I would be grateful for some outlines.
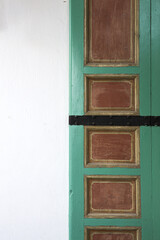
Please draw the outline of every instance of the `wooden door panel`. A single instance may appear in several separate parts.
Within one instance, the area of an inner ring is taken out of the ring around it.
[[[84,82],[85,99],[84,100],[84,108],[85,114],[94,115],[135,115],[139,114],[139,75],[124,75],[120,74],[118,75],[85,75]]]
[[[123,227],[135,227],[142,228],[142,240],[148,240],[152,239],[151,224],[152,209],[151,194],[151,171],[152,167],[151,162],[151,129],[148,127],[140,127],[140,154],[141,168],[122,168],[118,167],[114,168],[106,167],[98,168],[86,168],[83,161],[84,157],[84,126],[70,126],[70,214],[70,239],[77,239],[79,240],[84,239],[85,228],[90,226],[91,227],[96,228],[101,226],[106,227],[112,226]],[[90,179],[91,176],[95,177],[108,178],[117,176],[119,177],[124,176],[130,179],[135,176],[140,176],[140,190],[141,200],[137,201],[142,204],[138,207],[141,213],[141,217],[125,218],[123,213],[123,217],[109,218],[108,215],[103,218],[95,217],[85,217],[85,194],[87,193],[85,185],[84,176]],[[156,204],[155,211],[156,211],[158,204],[156,197],[155,199]],[[155,186],[157,191],[158,188],[158,184]],[[156,178],[154,175],[154,182]],[[91,240],[89,237],[87,240]]]
[[[139,7],[138,0],[86,0],[85,3],[85,64],[95,66],[104,66],[111,65],[115,66],[117,65],[121,66],[128,65],[137,65],[139,61],[139,47],[138,41],[139,37],[138,22],[138,5]]]
[[[125,227],[127,228],[119,227],[95,227],[97,228],[91,227],[86,227],[85,230],[85,240],[139,240],[141,237],[141,228],[131,227]]]
[[[157,131],[145,126],[129,126],[128,117],[148,116],[159,111],[155,104],[158,100],[158,77],[156,73],[159,71],[158,64],[159,55],[156,46],[159,46],[158,24],[155,24],[155,20],[160,19],[157,15],[160,5],[159,0],[71,0],[70,9],[71,23],[70,42],[70,115],[76,115],[76,120],[83,115],[86,124],[91,126],[82,126],[79,120],[74,122],[75,126],[70,126],[70,240],[152,240],[160,240],[160,232],[158,228],[159,210],[158,204],[159,196],[158,183],[159,163],[157,157],[159,149],[156,145],[159,141]],[[127,126],[107,126],[112,124],[112,115],[118,115],[119,120],[123,114]],[[102,123],[102,126],[96,126],[96,120],[108,115],[109,123]]]
[[[90,218],[136,218],[140,217],[140,211],[141,213],[140,206],[141,206],[140,199],[140,180],[139,176],[105,176],[97,176],[85,176],[85,189],[84,187],[85,195],[85,217]]]
[[[89,126],[84,128],[84,161],[85,167],[121,167],[136,168],[140,167],[140,157],[139,150],[140,148],[139,143],[140,133],[138,127],[93,127]]]

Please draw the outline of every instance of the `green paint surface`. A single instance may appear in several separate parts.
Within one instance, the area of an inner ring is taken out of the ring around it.
[[[151,221],[152,217],[151,189],[151,174],[152,170],[151,163],[151,127],[140,127],[140,147],[141,151],[140,155],[141,161],[141,168],[139,169],[108,168],[100,168],[98,169],[94,168],[90,168],[85,169],[83,164],[84,154],[84,131],[83,126],[70,126],[70,210],[69,214],[70,220],[70,240],[75,239],[79,240],[83,239],[84,231],[84,226],[101,226],[99,225],[108,226],[112,225],[115,226],[142,226],[143,231],[142,232],[144,240],[148,240],[152,239],[152,225]],[[84,219],[84,185],[83,181],[84,175],[141,175],[141,219]]]
[[[70,115],[84,115],[84,82],[83,75],[86,74],[140,74],[140,115],[150,115],[150,54],[150,0],[140,0],[140,66],[138,67],[92,67],[84,66],[83,53],[83,40],[84,36],[83,31],[84,5],[83,0],[71,0],[70,5]]]
[[[151,94],[152,108],[152,115],[158,116],[159,114],[160,116],[160,29],[159,31],[160,27],[160,0],[152,0],[151,3],[152,3],[151,6],[152,11],[151,14],[151,24],[152,22],[151,29],[151,73],[151,86],[152,90]]]
[[[159,116],[160,114],[160,26],[160,0],[152,0],[151,3],[151,24],[152,22],[151,29],[151,104],[152,102],[151,109],[151,114],[155,116]],[[153,240],[160,240],[160,187],[160,183],[159,185],[160,179],[160,127],[152,127],[152,189],[151,193],[152,197],[152,212],[153,210],[152,218],[153,224],[152,222],[153,228]]]
[[[152,130],[152,193],[151,191],[152,199],[152,203],[153,209],[152,207],[153,215],[152,213],[153,227],[153,240],[159,240],[160,238],[160,182],[159,184],[160,180],[160,128],[158,127],[153,127]]]
[[[159,184],[160,174],[160,127],[140,127],[140,159],[141,165],[139,169],[115,168],[84,168],[84,130],[83,126],[70,126],[70,185],[69,200],[69,240],[84,240],[84,226],[142,226],[142,240],[160,240],[160,230],[159,226],[160,212],[160,188]],[[84,67],[83,62],[83,29],[84,5],[83,0],[71,0],[70,3],[70,115],[84,115],[84,83],[83,74],[139,74],[140,78],[140,115],[144,116],[151,115],[160,115],[160,39],[160,0],[140,0],[140,65],[136,67]],[[140,175],[141,179],[141,219],[88,219],[84,218],[84,175]]]

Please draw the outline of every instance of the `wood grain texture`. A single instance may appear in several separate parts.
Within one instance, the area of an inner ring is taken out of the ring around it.
[[[94,81],[92,84],[92,90],[91,88],[92,96],[92,106],[95,108],[129,108],[131,104],[131,95],[132,87],[130,83],[128,82],[115,82],[117,81],[98,82]]]
[[[106,182],[101,183],[103,182],[98,183],[98,182],[92,184],[92,208],[95,209],[106,209],[111,211],[112,210],[131,210],[132,208],[132,185],[129,183],[121,183],[115,182],[117,183],[112,182],[104,183]]]
[[[116,233],[109,233],[111,234],[107,233],[109,234],[94,234],[92,238],[94,240],[135,240],[133,235],[132,234],[128,234],[122,233],[123,234],[118,233],[120,234]]]
[[[92,55],[93,59],[109,59],[113,60],[120,59],[130,59],[131,43],[131,0],[92,0]]]
[[[116,135],[113,131],[113,133],[107,134],[103,133],[99,134],[98,133],[92,134],[92,148],[91,156],[93,160],[101,160],[105,159],[106,161],[109,160],[131,160],[132,137],[130,134],[130,133],[123,134],[117,133]]]

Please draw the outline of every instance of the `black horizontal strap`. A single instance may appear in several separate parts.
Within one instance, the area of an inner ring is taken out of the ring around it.
[[[69,125],[84,125],[89,126],[87,125],[96,126],[160,126],[160,116],[107,116],[89,115],[81,115],[76,116],[74,115],[70,115],[69,118]]]

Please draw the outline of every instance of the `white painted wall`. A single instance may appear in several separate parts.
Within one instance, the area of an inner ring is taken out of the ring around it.
[[[68,3],[63,0],[1,0],[0,3],[0,240],[68,240],[68,84],[68,18],[69,18]]]

